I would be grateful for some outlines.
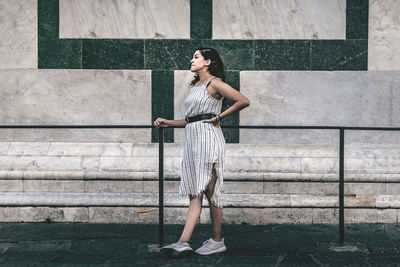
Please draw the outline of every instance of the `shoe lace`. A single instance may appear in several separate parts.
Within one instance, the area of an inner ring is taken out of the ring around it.
[[[207,247],[210,243],[211,245],[211,242],[209,238],[208,240],[207,240],[203,242],[203,246]]]

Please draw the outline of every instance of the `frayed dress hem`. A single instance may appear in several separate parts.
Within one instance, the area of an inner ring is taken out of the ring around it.
[[[211,198],[211,204],[219,208],[223,208],[222,200],[222,194],[217,194],[217,193],[214,187],[214,193],[212,197]],[[211,176],[208,180],[206,185],[199,191],[195,193],[185,193],[180,190],[179,191],[179,195],[182,196],[196,197],[199,196],[206,191],[207,188],[211,181]],[[223,179],[222,176],[216,175],[216,184],[219,179]],[[217,174],[217,170],[214,168],[215,169],[215,173]],[[221,187],[222,185],[222,180],[221,182]]]

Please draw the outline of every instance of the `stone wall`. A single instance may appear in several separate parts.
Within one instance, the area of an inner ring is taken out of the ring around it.
[[[400,79],[398,50],[400,39],[399,0],[384,1],[374,0],[278,0],[265,1],[243,0],[226,1],[222,0],[120,0],[116,1],[94,0],[0,0],[0,59],[0,125],[103,124],[149,125],[159,116],[177,120],[183,117],[183,104],[193,75],[188,71],[190,58],[197,47],[210,46],[218,49],[226,65],[229,84],[246,95],[251,101],[250,107],[223,120],[223,125],[319,125],[399,127],[400,123]],[[158,223],[158,130],[139,129],[0,129],[0,221],[10,222],[54,220],[68,222],[94,222]],[[223,129],[227,144],[224,192],[224,222],[260,224],[277,223],[338,223],[338,132],[334,130],[253,130]],[[345,221],[351,223],[398,222],[400,206],[400,132],[346,131],[345,136]],[[183,223],[189,200],[177,195],[183,149],[183,129],[166,129],[165,134],[165,217],[166,223]],[[200,223],[209,223],[208,210],[204,208]],[[233,103],[226,100],[224,109]]]

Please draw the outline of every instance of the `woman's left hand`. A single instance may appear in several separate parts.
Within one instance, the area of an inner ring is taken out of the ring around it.
[[[206,120],[201,121],[204,123],[212,123],[213,125],[218,127],[220,123],[220,120],[217,119],[217,117],[213,117],[213,118]]]

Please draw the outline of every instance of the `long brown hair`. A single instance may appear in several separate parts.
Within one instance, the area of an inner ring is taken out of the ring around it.
[[[204,58],[206,60],[210,59],[211,63],[208,67],[208,71],[213,75],[217,77],[221,78],[221,80],[225,82],[226,80],[226,76],[225,67],[219,54],[214,48],[199,48],[195,51],[200,51],[201,54]],[[199,75],[195,74],[194,78],[191,82],[191,85],[195,85],[200,79]]]

